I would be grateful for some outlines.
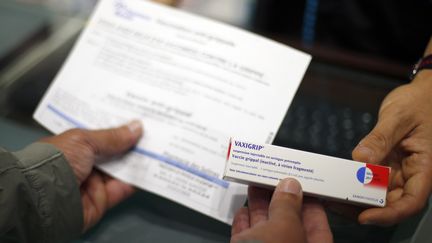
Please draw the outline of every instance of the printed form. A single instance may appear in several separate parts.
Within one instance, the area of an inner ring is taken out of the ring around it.
[[[120,125],[134,119],[142,120],[145,132],[143,137],[134,150],[123,157],[97,165],[100,169],[119,179],[177,202],[209,216],[230,224],[236,210],[244,204],[246,196],[246,186],[222,180],[230,137],[240,137],[246,140],[268,143],[272,142],[311,59],[310,55],[233,27],[144,0],[105,0],[100,2],[69,57],[36,110],[34,118],[53,133],[60,133],[72,128],[100,129]]]

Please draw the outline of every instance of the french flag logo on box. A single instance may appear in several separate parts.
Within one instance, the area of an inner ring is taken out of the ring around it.
[[[389,180],[390,169],[391,168],[382,166],[370,164],[365,164],[365,166],[358,169],[357,172],[357,178],[359,182],[366,186],[376,187],[381,188],[387,188]]]

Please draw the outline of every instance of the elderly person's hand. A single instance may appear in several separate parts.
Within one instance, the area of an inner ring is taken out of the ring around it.
[[[134,146],[142,135],[141,122],[135,121],[121,127],[112,129],[89,131],[91,130],[73,129],[59,135],[42,139],[41,142],[52,144],[63,152],[75,175],[80,188],[83,208],[84,224],[83,232],[88,229],[99,221],[105,211],[131,195],[134,191],[133,187],[120,181],[110,177],[94,169],[95,162],[101,159],[120,155],[126,152]]]
[[[248,207],[241,208],[237,213],[233,221],[231,243],[251,242],[258,242],[263,243],[267,242],[296,243],[316,242],[325,243],[329,243],[333,242],[332,235],[328,224],[327,217],[321,205],[316,201],[305,201],[303,204],[303,194],[300,184],[294,179],[285,179],[279,183],[274,192],[269,190],[255,187],[249,187],[248,198]]]

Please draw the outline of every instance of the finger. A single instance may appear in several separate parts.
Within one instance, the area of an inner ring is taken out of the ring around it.
[[[302,189],[300,184],[297,180],[290,178],[280,181],[273,194],[269,207],[269,220],[276,220],[287,221],[291,224],[295,224],[297,220],[301,225],[301,218],[302,196],[303,196]]]
[[[114,207],[114,206],[123,201],[132,195],[135,191],[134,187],[130,185],[113,178],[109,178],[111,179],[105,180],[105,189],[107,196],[107,207],[110,208]]]
[[[318,200],[310,198],[306,198],[303,204],[302,217],[308,243],[309,242],[333,243],[333,238],[330,227],[328,221],[327,216],[323,207]]]
[[[96,222],[100,220],[107,208],[107,199],[103,181],[101,176],[97,171],[93,171],[86,181],[86,183],[82,185],[81,189],[84,218],[84,231],[88,229],[93,226]]]
[[[359,222],[362,224],[371,224],[387,226],[395,224],[419,212],[424,206],[427,200],[429,193],[429,187],[419,186],[419,182],[424,180],[415,177],[421,177],[421,175],[417,175],[406,182],[402,194],[401,192],[401,188],[397,188],[389,192],[388,203],[384,208],[374,208],[366,210],[359,215]],[[397,195],[401,195],[401,197],[397,199]]]
[[[231,231],[231,235],[235,235],[249,228],[250,228],[249,215],[249,209],[246,207],[241,207],[237,212],[234,218]]]
[[[272,191],[267,189],[251,186],[248,189],[248,202],[250,221],[250,226],[252,227],[255,225],[268,219],[268,209],[272,193]]]
[[[398,115],[402,112],[395,111],[394,108],[388,108],[392,110],[383,110],[376,125],[372,131],[364,138],[361,141],[353,151],[352,156],[354,160],[370,163],[381,163],[384,159],[399,142],[411,131],[413,127],[410,124],[409,118],[407,118],[403,115]]]
[[[85,185],[86,186],[86,190],[89,195],[91,200],[95,207],[98,212],[104,212],[107,208],[107,195],[105,190],[103,181],[102,177],[100,173],[94,170],[88,178]]]
[[[106,156],[111,156],[119,154],[124,152],[134,146],[142,135],[143,129],[140,121],[134,121],[128,124],[117,128],[101,130],[91,131],[87,131],[86,138],[87,143],[90,145],[95,155]]]

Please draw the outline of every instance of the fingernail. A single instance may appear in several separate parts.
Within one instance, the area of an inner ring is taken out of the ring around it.
[[[289,178],[281,181],[278,185],[276,189],[277,190],[282,192],[289,193],[293,194],[298,195],[301,193],[301,187],[300,183],[297,180]]]
[[[135,120],[127,124],[128,127],[131,132],[131,133],[136,134],[140,134],[142,131],[142,125],[140,121],[139,120]]]
[[[371,149],[365,146],[361,145],[360,144],[357,148],[358,153],[363,154],[361,155],[365,157],[363,158],[367,158],[368,161],[366,162],[371,162],[373,161],[374,151]]]

